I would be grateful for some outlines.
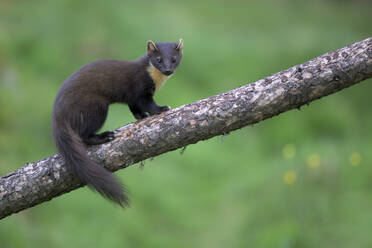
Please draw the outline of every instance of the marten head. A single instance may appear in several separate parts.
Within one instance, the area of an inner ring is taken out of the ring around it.
[[[152,40],[148,41],[147,46],[147,53],[149,57],[151,64],[163,74],[167,76],[171,75],[180,63],[182,56],[183,42],[181,38],[178,43],[170,42],[158,42],[154,43]]]

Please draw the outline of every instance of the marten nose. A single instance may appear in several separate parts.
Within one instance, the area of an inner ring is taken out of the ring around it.
[[[167,75],[170,75],[174,72],[172,70],[168,69],[167,70],[166,69],[164,73]]]

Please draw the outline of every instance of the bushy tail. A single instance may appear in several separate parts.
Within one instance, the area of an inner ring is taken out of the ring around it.
[[[118,204],[123,207],[128,206],[129,202],[124,190],[123,186],[113,174],[109,171],[95,163],[94,161],[90,160],[86,154],[85,146],[78,134],[74,132],[70,126],[68,125],[63,127],[59,126],[57,127],[53,126],[53,134],[57,148],[64,158],[68,169],[74,173],[82,182],[87,184],[106,198]]]

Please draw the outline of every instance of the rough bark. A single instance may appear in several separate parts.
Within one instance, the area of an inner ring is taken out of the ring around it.
[[[124,168],[138,162],[215,136],[224,134],[271,117],[300,106],[355,84],[372,76],[372,37],[353,44],[333,52],[327,53],[310,61],[290,68],[258,81],[218,95],[176,108],[160,115],[151,117],[141,121],[124,126],[116,131],[117,138],[112,142],[91,148],[88,153],[90,157],[112,171]],[[78,179],[66,171],[63,159],[57,154],[43,160],[27,164],[23,167],[0,178],[0,219],[12,214],[36,205],[82,186]]]

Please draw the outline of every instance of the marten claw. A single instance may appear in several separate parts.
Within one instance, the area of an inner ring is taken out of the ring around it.
[[[137,119],[135,120],[141,120],[148,117],[150,115],[146,113],[137,113],[135,115],[134,113],[134,117]]]
[[[109,141],[111,141],[115,139],[115,135],[113,134],[111,134],[105,138]]]
[[[167,105],[168,106],[163,106],[162,109],[163,112],[170,110],[171,110],[171,107]]]
[[[115,133],[111,131],[106,131],[102,133],[97,135],[97,136],[105,142],[107,142],[111,141],[115,139]]]

